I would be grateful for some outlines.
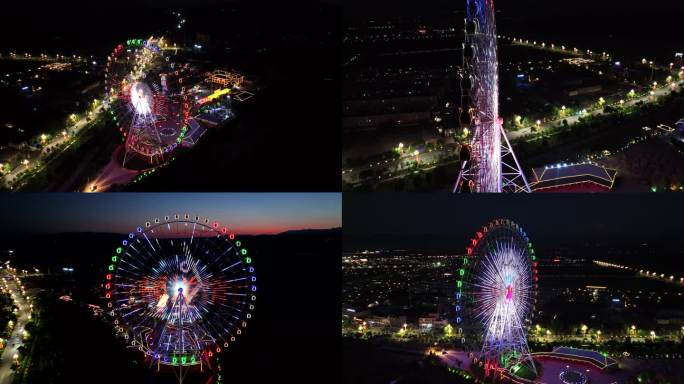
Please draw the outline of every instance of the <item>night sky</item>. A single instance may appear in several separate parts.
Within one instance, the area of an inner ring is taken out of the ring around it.
[[[149,220],[170,215],[187,213],[193,216],[207,217],[231,228],[238,234],[273,234],[290,230],[335,228],[341,226],[341,199],[338,193],[284,194],[232,194],[204,193],[189,194],[181,193],[164,193],[146,194],[142,193],[68,194],[53,193],[37,194],[3,194],[0,198],[0,230],[3,234],[85,232],[126,233]]]
[[[669,244],[679,250],[680,239],[682,230],[681,195],[661,194],[628,195],[624,194],[572,194],[494,195],[471,195],[374,193],[370,194],[345,194],[343,199],[344,233],[344,248],[349,251],[367,249],[431,249],[462,250],[478,228],[494,219],[507,218],[520,224],[535,244],[549,248],[558,245],[568,246],[590,243],[628,245],[654,242],[660,246]]]
[[[541,15],[550,18],[568,15],[579,17],[587,17],[592,16],[587,12],[595,12],[602,15],[617,14],[625,11],[639,13],[659,12],[664,15],[668,11],[682,9],[680,2],[671,0],[653,0],[648,2],[632,0],[578,0],[566,1],[530,0],[494,0],[496,9],[505,15],[515,15],[519,17],[536,18]],[[458,10],[465,9],[466,0],[428,0],[408,2],[400,2],[389,0],[376,0],[372,1],[358,0],[335,0],[334,2],[344,5],[345,14],[351,17],[360,16],[382,18],[390,18],[400,16],[429,17]],[[633,19],[624,21],[634,23]],[[581,28],[587,28],[583,24]]]

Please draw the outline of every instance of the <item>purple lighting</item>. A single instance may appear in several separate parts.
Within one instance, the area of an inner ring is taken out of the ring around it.
[[[503,122],[499,115],[498,65],[494,0],[467,0],[465,27],[465,40],[463,47],[462,97],[462,110],[468,111],[472,135],[469,143],[461,148],[461,168],[453,192],[531,192],[527,181],[503,129]]]

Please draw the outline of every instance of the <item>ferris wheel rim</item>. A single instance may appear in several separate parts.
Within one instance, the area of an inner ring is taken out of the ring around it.
[[[202,359],[212,356],[214,352],[219,353],[224,348],[233,343],[247,325],[247,320],[252,318],[256,296],[256,290],[254,268],[249,257],[244,257],[248,251],[230,230],[216,222],[211,222],[206,218],[195,217],[194,222],[187,214],[182,218],[177,213],[174,218],[166,216],[164,220],[156,219],[148,221],[131,232],[116,250],[115,254],[120,256],[119,263],[113,272],[110,264],[109,269],[112,273],[105,276],[109,300],[122,295],[130,294],[133,301],[133,295],[125,290],[119,290],[120,284],[129,282],[130,277],[118,277],[119,267],[125,260],[125,256],[135,257],[127,251],[134,245],[133,239],[139,240],[143,237],[152,245],[150,238],[160,244],[154,230],[165,225],[171,233],[182,236],[164,239],[172,243],[174,239],[183,239],[183,245],[188,231],[171,230],[171,225],[182,225],[187,228],[188,224],[198,225],[213,236],[196,237],[196,245],[203,241],[218,239],[232,245],[224,255],[232,249],[235,257],[231,260],[238,260],[244,268],[235,268],[234,276],[241,275],[236,280],[245,280],[244,291],[244,298],[239,304],[240,308],[230,307],[238,312],[222,312],[220,316],[230,313],[236,320],[228,325],[223,325],[225,333],[205,333],[212,340],[202,339],[203,345],[193,349],[189,348],[187,357],[155,355],[144,343],[156,329],[147,325],[151,323],[157,326],[157,322],[164,324],[161,328],[165,330],[169,323],[155,320],[141,321],[135,325],[130,322],[126,322],[119,312],[123,308],[122,304],[114,306],[110,300],[107,306],[118,332],[123,333],[126,340],[132,339],[132,345],[165,365],[193,365],[200,364]],[[169,324],[182,334],[186,333],[181,312],[183,304],[178,308],[178,316],[175,324]],[[140,293],[136,293],[140,308],[149,303]],[[183,295],[183,289],[179,289],[176,300],[180,303],[185,303],[186,299]],[[217,317],[211,317],[206,321],[214,321]],[[205,319],[197,319],[199,323]],[[193,237],[196,232],[193,227]],[[155,258],[150,253],[149,258]]]

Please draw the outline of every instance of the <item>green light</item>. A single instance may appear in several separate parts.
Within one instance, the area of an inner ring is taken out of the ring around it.
[[[119,247],[116,249],[116,253],[119,254],[123,253],[122,252],[122,248],[120,247]]]
[[[108,271],[113,271],[114,269],[114,265],[109,265],[108,269],[110,270]]]
[[[533,254],[531,257],[531,258],[533,261],[537,259],[536,258]]]
[[[181,359],[181,364],[186,364],[187,360],[187,356],[182,356]]]
[[[117,256],[112,256],[112,262],[116,262],[117,260]]]
[[[464,276],[465,272],[465,271],[464,269],[460,269],[459,272],[460,276]]]
[[[235,244],[235,245],[239,247],[240,245],[241,247],[241,242],[240,241],[236,241]]]
[[[176,356],[172,357],[172,364],[177,364],[178,360]]]
[[[457,287],[460,288],[462,287],[462,282],[463,281],[459,280],[457,282]]]
[[[247,250],[245,249],[241,249],[241,253],[242,255],[246,255],[247,254]]]
[[[251,259],[250,257],[246,257],[245,260],[246,263],[249,264],[251,263]]]
[[[657,193],[657,188],[658,187],[655,186],[651,187],[651,191],[655,193],[656,191]]]
[[[193,355],[192,354],[190,361],[192,362],[190,363],[195,363],[196,361],[196,357]]]

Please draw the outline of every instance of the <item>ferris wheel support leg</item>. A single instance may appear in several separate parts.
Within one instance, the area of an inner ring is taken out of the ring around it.
[[[522,184],[517,189],[523,192],[531,193],[531,189],[524,173],[509,141],[506,134],[502,124],[498,124],[501,132],[501,136],[504,140],[504,148],[503,148],[506,154],[511,156],[514,162],[513,168],[516,170],[517,176],[521,178]],[[502,165],[503,167],[503,160]]]
[[[466,179],[463,177],[467,164],[467,160],[462,163],[461,169],[459,172],[457,179],[456,184],[455,184],[452,192],[455,193],[460,192],[459,188],[462,179]]]

